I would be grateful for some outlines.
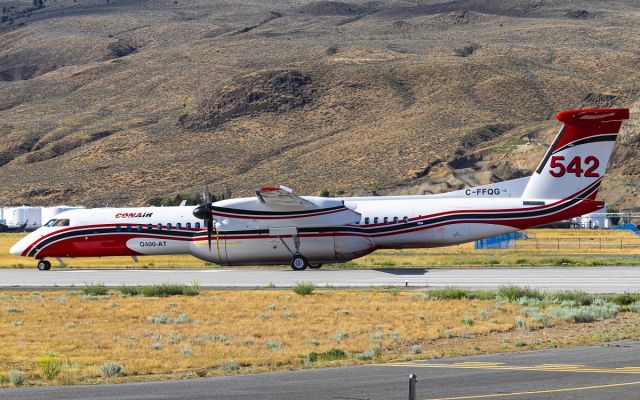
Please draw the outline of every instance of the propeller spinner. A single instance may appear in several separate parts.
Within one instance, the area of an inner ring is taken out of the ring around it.
[[[202,219],[207,227],[208,246],[210,252],[212,245],[212,235],[214,224],[213,226],[212,211],[212,204],[211,195],[208,190],[208,186],[206,184],[203,190],[203,196],[204,204],[197,207],[193,210],[193,216],[199,219]]]

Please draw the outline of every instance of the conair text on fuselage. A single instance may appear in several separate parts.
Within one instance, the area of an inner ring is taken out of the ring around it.
[[[114,218],[147,218],[151,217],[153,213],[117,213]]]

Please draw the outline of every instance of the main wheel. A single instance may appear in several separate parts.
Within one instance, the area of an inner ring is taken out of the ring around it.
[[[41,271],[50,270],[51,266],[51,264],[49,261],[45,260],[40,260],[37,265],[37,268]]]
[[[309,266],[309,268],[314,269],[319,269],[323,266],[322,265],[321,263],[310,263]]]
[[[309,264],[307,258],[301,255],[295,255],[291,260],[291,268],[296,271],[301,271],[306,269]]]

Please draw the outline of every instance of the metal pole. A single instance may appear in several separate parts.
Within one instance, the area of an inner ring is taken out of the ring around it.
[[[416,398],[416,388],[417,378],[415,374],[410,374],[409,377],[409,400],[415,400]]]

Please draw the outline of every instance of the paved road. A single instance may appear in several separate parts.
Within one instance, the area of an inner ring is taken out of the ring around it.
[[[558,399],[586,399],[601,400],[636,399],[640,397],[640,341],[619,343],[612,345],[534,351],[519,353],[478,356],[431,361],[325,369],[214,378],[202,378],[186,380],[113,385],[10,389],[0,390],[0,398],[4,400],[61,399],[69,400],[86,399],[104,400],[161,399],[209,400],[218,399],[353,399],[406,399],[408,395],[408,377],[410,373],[418,375],[417,399],[506,399],[529,400]]]
[[[314,283],[318,286],[348,287],[395,286],[426,287],[447,287],[452,286],[479,289],[492,289],[511,284],[549,290],[581,290],[598,293],[619,293],[627,291],[640,291],[640,267],[618,267],[564,268],[485,268],[463,269],[428,269],[424,268],[363,270],[310,270],[299,272],[286,269],[232,269],[190,270],[54,269],[50,271],[39,271],[35,269],[0,269],[0,287],[23,287],[82,286],[88,283],[102,283],[108,286],[133,285],[147,285],[159,283],[177,283],[190,284],[196,280],[202,287],[263,287],[267,286],[290,287],[301,281]]]

